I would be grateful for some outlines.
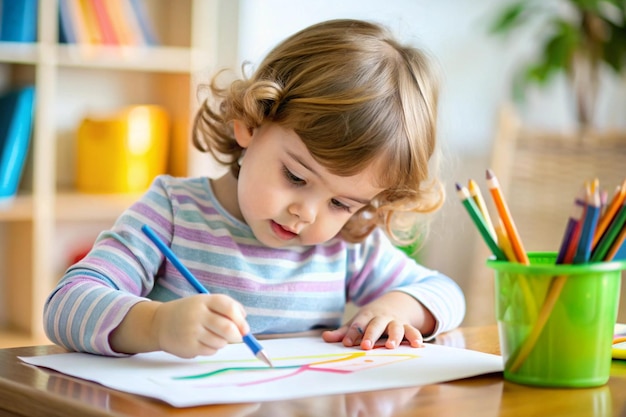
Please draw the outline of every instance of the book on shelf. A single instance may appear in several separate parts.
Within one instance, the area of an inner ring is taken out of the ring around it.
[[[59,38],[61,42],[98,45],[136,46],[157,45],[158,43],[154,28],[146,10],[143,0],[59,0]]]
[[[87,34],[87,43],[96,44],[103,44],[103,38],[102,36],[98,18],[97,18],[95,10],[92,5],[91,0],[77,0],[79,5],[80,13],[84,22]]]
[[[36,42],[37,32],[38,0],[0,0],[0,41],[9,42]]]
[[[115,45],[119,44],[117,36],[114,29],[113,22],[111,21],[111,17],[107,12],[105,0],[91,0],[92,7],[96,17],[98,26],[100,30],[102,39],[102,43],[106,45]]]
[[[59,42],[64,43],[77,43],[77,38],[76,31],[72,23],[71,13],[70,7],[69,0],[59,0]]]
[[[79,0],[59,0],[60,28],[59,26],[60,39],[65,41],[67,43],[77,43],[81,44],[90,42],[88,29],[86,25],[86,21],[83,17],[82,7]]]
[[[31,140],[34,108],[35,92],[34,86],[26,86],[7,92],[0,96],[0,203],[8,203],[15,197],[21,178]]]
[[[144,42],[148,45],[157,45],[158,43],[157,39],[152,23],[148,17],[147,12],[144,5],[142,0],[129,0],[130,4],[132,7],[132,11],[131,15],[134,15],[139,26],[140,32],[142,35]]]

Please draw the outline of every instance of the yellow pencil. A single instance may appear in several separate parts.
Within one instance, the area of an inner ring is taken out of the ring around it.
[[[536,303],[529,285],[524,275],[520,275],[518,281],[521,290],[525,300],[525,304],[530,322],[534,322],[537,317],[537,308]],[[500,247],[510,262],[516,262],[516,258],[511,244],[501,220],[499,218],[498,223],[495,227],[497,238],[497,242]]]
[[[489,231],[491,235],[495,238],[497,237],[496,231],[491,220],[486,204],[479,187],[477,183],[471,178],[468,182],[468,189],[471,196],[474,200],[480,212],[484,218],[486,224]]]
[[[517,262],[516,257],[511,244],[510,240],[507,235],[504,227],[501,220],[498,218],[498,225],[495,226],[495,231],[497,238],[497,242],[500,247],[505,254],[507,258],[510,262]]]
[[[486,170],[486,177],[488,186],[498,212],[503,223],[509,239],[513,248],[517,262],[527,265],[530,264],[529,259],[523,246],[516,227],[514,223],[506,202],[500,189],[499,183],[495,175],[491,169]]]

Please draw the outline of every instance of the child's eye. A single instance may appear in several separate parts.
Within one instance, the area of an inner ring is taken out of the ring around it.
[[[294,174],[290,171],[287,167],[283,166],[283,173],[286,179],[291,183],[297,185],[304,185],[305,181]]]
[[[351,213],[351,207],[350,207],[335,199],[331,199],[331,203],[332,207],[337,209],[346,211],[349,213]]]

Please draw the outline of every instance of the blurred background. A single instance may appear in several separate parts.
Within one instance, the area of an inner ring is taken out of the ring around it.
[[[68,265],[84,254],[101,229],[106,228],[142,192],[154,175],[165,171],[174,175],[219,175],[208,157],[192,151],[188,126],[199,101],[197,86],[223,67],[239,71],[244,60],[256,65],[272,47],[289,35],[313,23],[334,18],[354,18],[375,21],[388,26],[400,40],[426,50],[439,70],[441,85],[439,116],[440,174],[449,198],[432,220],[430,232],[416,256],[419,261],[454,278],[466,292],[468,309],[465,325],[494,324],[492,273],[483,265],[490,254],[456,196],[453,184],[475,178],[486,197],[485,168],[493,167],[503,184],[515,218],[523,218],[518,227],[529,251],[557,250],[572,201],[583,182],[597,176],[610,195],[626,176],[623,165],[626,160],[626,84],[621,66],[603,62],[591,71],[599,77],[582,90],[594,91],[589,120],[580,121],[580,95],[571,85],[572,72],[566,65],[584,39],[585,25],[595,28],[602,40],[615,33],[625,46],[623,3],[562,0],[515,2],[488,0],[434,2],[423,0],[313,0],[99,0],[4,0],[0,30],[0,88],[5,92],[7,125],[28,124],[14,139],[24,154],[13,153],[12,175],[2,172],[3,178],[14,178],[3,191],[0,218],[0,345],[45,342],[40,323],[43,300]],[[517,148],[529,137],[538,138],[536,155]],[[551,181],[536,161],[542,161],[551,172],[564,167]],[[578,162],[576,155],[590,155],[600,148],[600,158]],[[0,152],[8,154],[11,128],[6,135]],[[625,52],[616,47],[615,63],[624,63]],[[24,92],[30,87],[35,88],[31,103]],[[529,204],[544,211],[530,214]],[[582,15],[577,4],[588,4]],[[545,159],[548,154],[569,159]],[[551,183],[557,188],[536,188]],[[592,10],[601,18],[589,17]]]

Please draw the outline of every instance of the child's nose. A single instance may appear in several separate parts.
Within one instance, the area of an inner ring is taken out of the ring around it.
[[[297,217],[300,222],[311,223],[315,220],[317,211],[316,204],[312,201],[299,201],[301,202],[294,203],[289,206],[289,213]]]

